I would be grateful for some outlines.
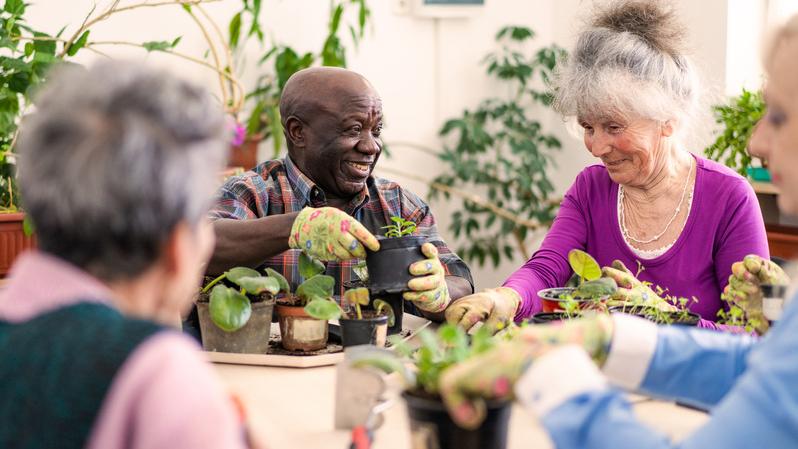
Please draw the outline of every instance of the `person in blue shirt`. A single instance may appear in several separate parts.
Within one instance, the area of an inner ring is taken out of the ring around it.
[[[477,426],[485,412],[481,397],[514,397],[538,416],[559,449],[613,448],[618,449],[700,448],[749,449],[754,448],[783,449],[798,447],[798,303],[790,293],[782,317],[763,338],[672,326],[666,327],[627,315],[597,316],[560,324],[525,328],[515,339],[502,343],[489,352],[448,369],[441,377],[441,393],[454,419],[466,427]],[[780,188],[779,205],[783,213],[798,214],[798,76],[798,15],[777,30],[765,54],[767,114],[757,127],[751,142],[752,150],[768,159],[774,183]],[[710,410],[711,418],[693,433],[677,444],[638,421],[620,388],[676,400]],[[751,259],[739,275],[738,292],[740,297],[776,268],[767,261]]]

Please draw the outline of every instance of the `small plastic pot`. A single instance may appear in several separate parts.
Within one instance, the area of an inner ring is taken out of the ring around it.
[[[350,281],[344,283],[344,288],[347,290],[355,288],[369,288],[369,293],[372,300],[369,305],[364,307],[365,310],[373,310],[373,299],[381,299],[387,302],[394,311],[395,317],[393,325],[388,326],[388,335],[392,335],[401,332],[404,312],[404,300],[401,293],[387,294],[375,294],[371,289],[368,283],[360,280]]]
[[[209,303],[206,298],[197,302],[197,310],[201,334],[202,346],[206,351],[219,352],[263,354],[268,353],[272,315],[275,303],[271,296],[251,303],[252,311],[250,318],[242,328],[233,332],[227,332],[218,327],[211,319],[209,307]]]
[[[536,314],[531,317],[530,321],[535,324],[540,324],[572,319],[580,318],[582,316],[579,314],[572,314],[569,318],[564,311],[557,311],[553,312],[542,312]]]
[[[624,305],[620,306],[614,306],[609,308],[609,313],[623,313],[643,318],[658,324],[666,324],[686,326],[697,326],[701,319],[700,315],[693,312],[688,312],[664,311],[660,311],[651,306],[629,305]],[[658,316],[667,318],[665,320],[657,319]],[[646,310],[652,310],[648,314]]]
[[[374,316],[374,312],[369,312],[363,311],[363,319],[354,319],[340,318],[339,322],[341,329],[343,347],[347,347],[361,345],[373,345],[379,347],[384,347],[387,339],[387,328],[388,316],[384,315]]]
[[[558,287],[554,288],[549,288],[538,291],[538,295],[541,299],[543,312],[549,312],[562,311],[565,309],[561,306],[561,302],[565,301],[564,296],[572,294],[577,289],[574,287]],[[573,298],[573,301],[578,303],[580,309],[593,309],[606,310],[604,305],[609,298],[609,294],[600,298],[592,299]]]
[[[408,290],[407,284],[412,278],[409,272],[409,268],[412,263],[425,259],[420,247],[426,241],[426,237],[420,236],[404,236],[397,238],[379,238],[380,250],[376,252],[367,251],[366,261],[368,269],[370,290],[372,294],[400,293]]]
[[[287,350],[309,352],[326,348],[328,337],[328,321],[314,318],[307,314],[302,306],[297,306],[277,304],[276,309],[280,326],[281,342],[282,347]]]
[[[477,429],[471,430],[464,429],[456,425],[449,415],[444,405],[440,399],[419,395],[413,392],[405,392],[401,395],[406,399],[411,428],[412,440],[421,444],[413,447],[423,447],[445,449],[505,449],[507,444],[508,427],[512,408],[510,401],[487,401],[486,417],[482,424]]]

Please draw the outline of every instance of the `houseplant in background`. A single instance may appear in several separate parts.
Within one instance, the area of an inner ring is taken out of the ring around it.
[[[252,159],[239,161],[248,169],[256,163],[254,150],[261,141],[271,138],[273,146],[273,157],[278,157],[283,146],[284,140],[279,111],[279,100],[286,82],[291,75],[300,70],[319,64],[325,66],[346,67],[347,63],[346,57],[347,49],[340,35],[344,26],[348,29],[352,44],[357,47],[364,36],[366,26],[370,19],[371,13],[366,0],[335,0],[331,2],[326,35],[318,52],[301,52],[273,37],[267,46],[264,34],[258,22],[258,16],[261,9],[261,0],[242,0],[243,9],[234,15],[229,24],[229,45],[234,51],[242,47],[247,38],[254,38],[264,51],[256,63],[256,70],[260,73],[254,85],[245,95],[247,114],[241,116],[245,136],[240,148],[235,149],[231,160],[236,161],[235,151],[247,152]],[[347,23],[346,18],[350,8],[356,9],[356,19],[351,23]]]
[[[106,56],[97,48],[106,45],[125,45],[138,47],[148,51],[164,51],[207,67],[219,73],[225,107],[236,107],[236,92],[240,91],[236,79],[224,70],[220,62],[215,66],[193,57],[175,52],[174,47],[179,43],[180,38],[139,43],[114,41],[102,42],[89,40],[93,26],[110,18],[116,14],[140,8],[151,8],[164,6],[181,7],[192,17],[205,36],[211,37],[206,29],[211,18],[203,11],[201,5],[219,0],[201,0],[165,1],[157,3],[145,2],[122,5],[117,0],[102,10],[95,7],[90,10],[81,24],[70,33],[66,34],[67,26],[54,35],[36,29],[35,25],[27,23],[25,16],[28,5],[22,0],[5,0],[0,15],[0,48],[3,52],[0,56],[0,276],[5,275],[14,259],[19,252],[34,245],[33,224],[25,221],[24,214],[20,209],[20,196],[16,182],[16,157],[14,150],[20,121],[32,105],[32,98],[40,86],[46,82],[48,73],[54,65],[65,63],[82,51],[88,50]],[[202,22],[193,9],[200,12],[208,21]]]
[[[747,148],[751,135],[756,124],[762,117],[765,111],[765,106],[761,91],[752,92],[744,89],[740,95],[731,99],[728,104],[712,106],[716,123],[722,126],[717,139],[705,149],[705,154],[708,158],[722,163],[745,177],[749,177],[758,181],[770,181],[770,176],[765,167],[752,167],[752,158]]]
[[[533,51],[528,45],[535,33],[527,27],[509,26],[501,29],[495,37],[502,49],[485,57],[487,74],[510,86],[514,93],[508,98],[492,98],[484,100],[475,110],[465,110],[462,116],[446,121],[439,134],[445,138],[453,138],[454,145],[447,145],[439,156],[448,169],[432,181],[430,197],[455,194],[463,198],[463,208],[453,214],[450,229],[463,243],[457,251],[464,259],[483,265],[488,258],[497,266],[503,258],[511,259],[517,250],[525,260],[530,256],[525,241],[529,231],[541,228],[553,220],[557,205],[549,199],[554,189],[547,175],[553,152],[561,147],[560,140],[544,131],[542,125],[533,115],[550,106],[553,98],[544,86],[552,76],[555,64],[566,52],[554,45]]]
[[[299,259],[299,271],[303,281],[297,288],[293,295],[286,291],[287,295],[279,299],[276,308],[279,322],[281,338],[281,344],[286,350],[308,352],[322,349],[326,347],[328,338],[328,320],[340,318],[341,310],[333,299],[334,279],[330,276],[322,274],[325,270],[325,266],[321,262],[314,259],[302,252]]]
[[[386,372],[398,372],[405,383],[404,398],[407,402],[413,440],[422,442],[420,447],[434,447],[442,449],[502,449],[506,447],[511,405],[509,401],[485,399],[486,418],[477,429],[464,429],[455,424],[448,413],[440,397],[440,375],[446,368],[465,361],[492,348],[497,340],[492,338],[486,326],[469,336],[462,328],[452,325],[442,325],[436,333],[423,329],[419,334],[420,346],[416,351],[406,342],[396,338],[390,339],[395,351],[376,350],[357,352],[351,360],[352,367],[376,368]]]
[[[197,308],[201,330],[203,348],[208,351],[263,354],[268,351],[272,316],[276,295],[280,292],[288,292],[288,283],[282,276],[272,270],[265,277],[257,271],[246,267],[235,267],[207,283],[201,291],[197,303]]]

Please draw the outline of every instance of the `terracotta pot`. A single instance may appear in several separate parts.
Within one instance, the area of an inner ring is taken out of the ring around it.
[[[311,317],[305,312],[304,307],[277,304],[276,309],[279,322],[281,337],[281,343],[284,348],[291,351],[303,351],[308,352],[326,348],[328,337],[328,322]]]
[[[268,353],[272,317],[275,301],[270,299],[251,303],[252,311],[250,318],[244,326],[235,332],[227,332],[218,327],[211,319],[208,301],[197,301],[197,307],[203,348],[207,351],[218,352],[264,354]]]
[[[565,300],[561,296],[571,294],[575,289],[575,287],[560,287],[556,288],[550,288],[541,290],[537,293],[542,301],[542,312],[555,312],[564,310],[560,303]],[[580,309],[594,309],[606,311],[606,302],[610,296],[603,297],[594,299],[584,299],[574,298],[573,300],[578,303]]]
[[[244,142],[239,146],[231,146],[228,158],[228,167],[241,167],[247,170],[251,169],[257,165],[257,155],[258,147],[262,139],[260,136],[248,136]]]
[[[25,236],[23,229],[23,222],[26,214],[20,212],[14,213],[0,213],[0,276],[5,276],[9,271],[16,257],[22,252],[36,247],[36,241],[35,236]]]

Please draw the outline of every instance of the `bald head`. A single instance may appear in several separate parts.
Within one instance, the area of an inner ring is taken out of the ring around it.
[[[381,152],[382,102],[372,85],[362,76],[346,69],[326,67],[304,69],[296,73],[286,82],[280,102],[280,112],[290,158],[303,173],[324,190],[328,200],[336,198],[345,202],[362,191]]]
[[[313,115],[320,112],[335,113],[340,109],[341,103],[349,99],[366,96],[377,96],[375,89],[363,76],[353,71],[336,67],[314,67],[299,71],[292,75],[286,83],[280,101],[280,112],[284,128],[289,117],[294,116],[304,120],[311,119]]]

